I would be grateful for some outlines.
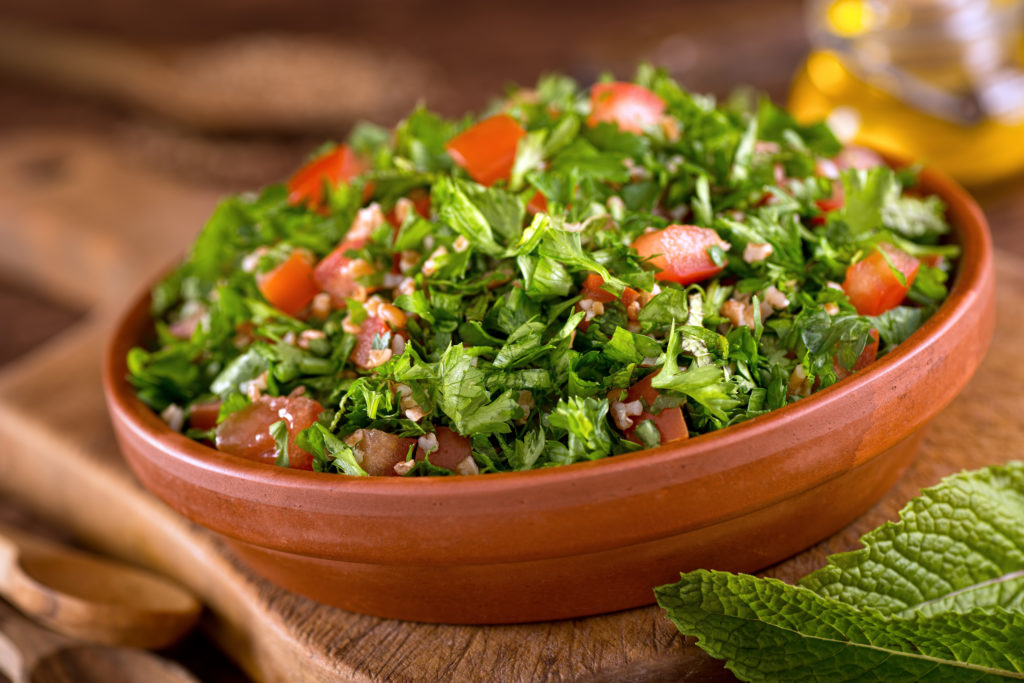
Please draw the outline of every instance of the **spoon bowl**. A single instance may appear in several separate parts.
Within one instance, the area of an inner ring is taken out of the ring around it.
[[[156,575],[128,565],[71,549],[59,544],[42,540],[0,524],[0,593],[26,614],[53,629],[67,635],[101,643],[152,649],[163,648],[179,640],[196,625],[201,608],[195,597],[177,585]]]

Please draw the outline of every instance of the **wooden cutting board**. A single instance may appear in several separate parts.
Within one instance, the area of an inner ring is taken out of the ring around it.
[[[137,484],[118,453],[103,405],[99,371],[100,351],[116,309],[125,304],[137,285],[184,245],[214,201],[211,192],[189,188],[120,163],[107,149],[77,139],[60,146],[65,163],[87,166],[92,172],[78,179],[73,192],[59,182],[45,183],[31,192],[14,192],[7,172],[21,173],[0,139],[0,245],[20,244],[19,255],[0,248],[0,268],[34,280],[50,292],[94,308],[88,320],[0,373],[0,490],[95,548],[175,577],[209,605],[203,629],[255,679],[270,681],[392,680],[732,680],[730,674],[679,635],[655,606],[585,619],[527,625],[476,627],[417,624],[362,616],[317,604],[264,582],[241,565],[216,537],[174,513]],[[1024,314],[1017,305],[1024,288],[1024,262],[1001,254],[997,260],[997,327],[990,354],[964,392],[934,421],[920,454],[901,482],[867,513],[836,535],[765,573],[791,581],[822,565],[827,554],[852,549],[861,534],[890,518],[922,487],[932,485],[948,473],[1024,457],[1024,360],[1019,341],[1024,333]],[[20,140],[14,151],[32,157],[48,139]],[[110,187],[120,187],[121,204],[109,202]]]

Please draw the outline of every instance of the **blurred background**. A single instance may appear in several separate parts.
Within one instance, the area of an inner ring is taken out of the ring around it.
[[[662,66],[691,90],[725,96],[741,84],[765,93],[805,118],[827,117],[843,137],[939,165],[970,185],[989,217],[998,249],[1024,256],[1024,95],[1021,0],[634,0],[630,2],[381,0],[376,2],[241,0],[180,0],[158,3],[129,0],[0,0],[0,370],[95,309],[119,309],[154,272],[177,257],[194,236],[220,196],[281,180],[326,139],[341,139],[357,119],[392,125],[418,101],[449,115],[480,109],[511,83],[531,84],[545,71],[562,71],[587,84],[606,71],[628,79],[642,60]],[[197,636],[177,653],[207,680],[242,679]],[[25,520],[20,511],[0,504],[0,516]]]

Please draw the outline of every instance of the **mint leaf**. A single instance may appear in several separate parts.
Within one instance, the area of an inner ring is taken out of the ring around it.
[[[1001,680],[1024,679],[1024,615],[1018,612],[924,615],[905,620],[892,620],[871,609],[862,610],[821,596],[808,589],[791,586],[777,580],[703,570],[687,573],[680,582],[655,589],[658,601],[682,633],[697,636],[699,646],[714,657],[728,660],[726,666],[744,681],[822,680],[827,681]]]
[[[998,606],[1020,610],[1024,608],[1024,463],[1011,463],[1005,467],[984,469],[971,474],[949,477],[940,485],[923,491],[901,511],[899,523],[887,523],[862,537],[863,549],[830,557],[827,566],[804,578],[800,584],[822,595],[855,605],[872,607],[886,614],[909,616],[915,612],[935,614],[948,609],[960,611],[982,606]]]
[[[959,680],[1024,680],[1024,524],[1024,461],[947,477],[940,485],[926,490],[903,509],[898,522],[886,524],[862,537],[863,549],[830,557],[827,565],[792,586],[777,580],[705,570],[683,574],[679,582],[656,588],[657,600],[683,634],[697,636],[699,645],[711,655],[728,660],[727,666],[744,680]]]

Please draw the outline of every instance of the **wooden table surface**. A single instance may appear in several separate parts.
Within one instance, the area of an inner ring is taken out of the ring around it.
[[[273,2],[181,0],[141,11],[127,0],[105,0],[98,11],[78,3],[16,3],[0,0],[0,21],[33,22],[36,27],[82,30],[105,41],[129,41],[140,49],[184,54],[239,31],[284,31],[365,45],[389,41],[443,77],[431,82],[432,91],[408,94],[410,104],[420,97],[450,113],[484,105],[486,96],[509,82],[531,82],[544,70],[564,70],[586,81],[605,68],[626,76],[638,60],[647,59],[667,65],[691,89],[724,94],[736,84],[747,83],[783,101],[789,79],[806,50],[800,3],[787,0],[661,3],[648,0],[602,7],[600,3],[523,1],[497,4],[402,2],[361,3],[353,8],[323,1],[284,6]],[[173,111],[136,110],[131,101],[50,87],[0,72],[0,164],[11,160],[13,167],[0,170],[0,197],[21,197],[34,188],[58,185],[66,203],[56,207],[25,204],[44,223],[80,217],[85,225],[99,225],[128,211],[153,210],[144,197],[130,196],[132,169],[143,169],[172,189],[155,196],[175,198],[160,220],[168,245],[184,244],[218,195],[270,182],[284,175],[320,139],[291,130],[236,133],[199,132],[176,121]],[[9,364],[75,322],[96,304],[89,287],[75,288],[74,255],[64,257],[72,265],[43,284],[25,279],[46,267],[19,263],[19,247],[38,247],[32,235],[11,235],[3,225],[23,223],[24,215],[0,208],[0,308],[0,365]],[[1024,178],[973,190],[989,217],[998,250],[1024,257]],[[198,636],[173,652],[205,680],[234,681],[244,677]],[[60,528],[44,528],[16,505],[0,499],[0,518],[60,536]],[[114,168],[78,167],[77,158],[113,159]],[[108,246],[84,233],[81,248],[101,255]],[[95,193],[95,174],[112,179],[108,192]],[[111,281],[109,289],[128,284]]]

